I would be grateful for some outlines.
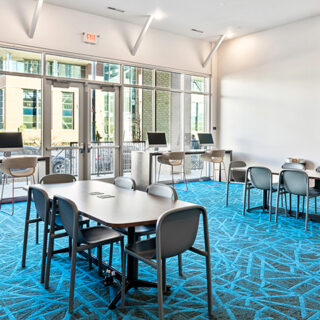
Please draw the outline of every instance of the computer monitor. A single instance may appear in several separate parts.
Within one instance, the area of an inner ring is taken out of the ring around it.
[[[4,152],[19,151],[23,150],[23,144],[22,133],[20,132],[0,132],[0,152]]]
[[[214,143],[213,138],[211,133],[198,133],[198,136],[200,145],[213,145]]]
[[[153,147],[155,148],[162,147],[167,147],[166,136],[164,132],[147,132],[148,142],[149,147]]]

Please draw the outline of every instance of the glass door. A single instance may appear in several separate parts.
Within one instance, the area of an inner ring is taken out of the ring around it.
[[[89,99],[89,104],[90,108],[88,126],[87,171],[88,178],[93,179],[101,179],[108,180],[120,175],[120,168],[119,163],[120,159],[119,132],[119,87],[91,85],[88,87]]]
[[[84,85],[81,83],[77,83],[48,80],[45,85],[45,97],[48,108],[44,118],[44,128],[51,128],[51,130],[44,130],[45,149],[45,153],[51,157],[51,173],[66,173],[74,175],[79,179],[85,179],[84,168],[84,132],[82,124],[84,123]]]

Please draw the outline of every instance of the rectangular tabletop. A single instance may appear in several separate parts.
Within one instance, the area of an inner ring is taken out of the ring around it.
[[[168,199],[150,195],[145,192],[128,190],[122,189],[112,184],[98,181],[76,181],[76,182],[57,184],[37,184],[36,186],[46,191],[51,199],[56,195],[65,197],[73,201],[77,205],[79,212],[85,216],[103,224],[113,227],[130,227],[142,225],[155,224],[160,215],[166,211],[171,209],[194,206],[194,204],[182,201]],[[103,195],[110,196],[105,198],[99,198]],[[102,193],[101,195],[91,193]]]

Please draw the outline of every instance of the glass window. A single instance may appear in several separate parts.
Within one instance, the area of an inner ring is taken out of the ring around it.
[[[171,72],[157,70],[156,73],[156,85],[157,87],[166,88],[170,88],[171,86]]]
[[[40,90],[24,89],[23,90],[23,122],[24,128],[29,129],[40,129],[41,127],[41,94]]]
[[[171,92],[167,91],[156,91],[156,131],[159,132],[165,132],[166,134],[167,141],[170,141],[170,125],[171,119],[170,114],[171,114],[170,110],[171,106]]]
[[[57,56],[51,56],[50,55],[46,56],[46,60],[47,58],[46,65],[46,74],[50,76],[79,79],[92,79],[92,70],[93,66],[92,62],[84,60],[69,58]]]
[[[0,129],[3,129],[4,127],[4,89],[0,89]]]
[[[15,72],[33,74],[41,74],[41,54],[39,53],[30,52],[18,50],[9,49],[5,48],[0,48],[0,70],[3,71]]]
[[[128,88],[124,88],[124,110],[123,114],[124,130],[124,141],[130,142],[135,141],[145,141],[147,137],[147,132],[152,131],[153,127],[153,91],[148,89]]]
[[[209,78],[198,76],[185,75],[185,90],[188,91],[196,92],[207,93],[209,92]]]
[[[138,85],[153,86],[154,84],[154,71],[151,69],[139,68],[131,66],[124,66],[124,83],[127,84]]]
[[[104,96],[104,141],[108,141],[113,142],[114,140],[114,129],[115,117],[114,119],[115,113],[115,96],[114,92],[106,92]]]
[[[74,93],[72,92],[62,92],[62,129],[70,130],[74,129],[74,119],[73,115],[74,109]]]

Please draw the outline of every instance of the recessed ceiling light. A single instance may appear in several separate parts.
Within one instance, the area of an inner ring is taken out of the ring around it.
[[[160,10],[157,10],[157,11],[153,13],[153,17],[157,20],[159,20],[163,19],[164,15]]]
[[[107,9],[121,13],[124,13],[126,11],[124,10],[113,7],[107,7]]]
[[[199,33],[204,33],[204,31],[192,28],[191,31]]]
[[[227,39],[231,39],[234,35],[232,32],[228,32],[226,35]]]

